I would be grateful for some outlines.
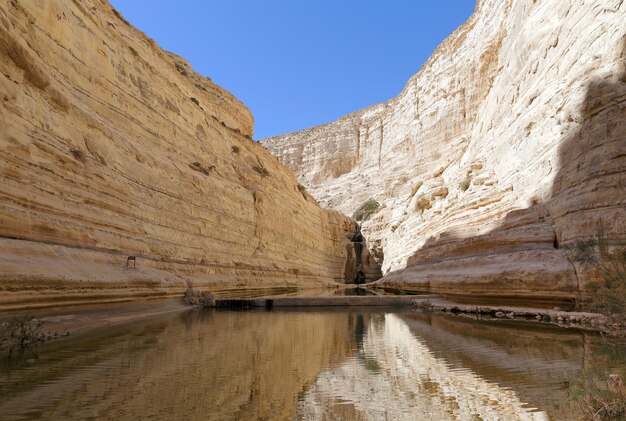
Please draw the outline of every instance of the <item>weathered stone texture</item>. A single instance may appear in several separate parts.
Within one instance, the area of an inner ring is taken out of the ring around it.
[[[0,4],[0,282],[0,307],[181,295],[189,285],[212,290],[315,286],[344,282],[349,271],[347,246],[355,230],[354,222],[338,213],[320,209],[313,199],[300,193],[294,175],[260,145],[251,141],[254,121],[248,109],[229,93],[193,71],[183,59],[160,49],[153,41],[131,26],[105,0],[5,1]],[[125,268],[128,255],[137,256],[137,269]]]
[[[449,37],[395,99],[348,115],[333,123],[265,140],[261,143],[290,167],[321,204],[350,214],[371,196],[386,206],[363,225],[363,232],[372,247],[384,256],[382,285],[421,290],[515,296],[572,297],[595,275],[591,269],[571,260],[571,252],[578,242],[594,236],[600,220],[613,240],[626,232],[626,101],[625,36],[626,4],[620,0],[582,2],[555,0],[524,1],[481,0],[470,20]]]

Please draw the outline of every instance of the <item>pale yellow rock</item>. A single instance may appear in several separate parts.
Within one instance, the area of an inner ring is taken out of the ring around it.
[[[125,21],[105,0],[5,1],[0,4],[0,248],[0,308],[180,295],[190,286],[214,290],[335,285],[352,279],[348,259],[354,223],[338,212],[321,210],[314,200],[300,192],[293,174],[259,144],[251,141],[254,121],[248,109],[229,93],[193,71],[183,59],[160,49],[155,43]],[[136,269],[127,267],[127,256],[136,256]]]
[[[414,290],[514,296],[573,297],[595,276],[591,268],[572,261],[570,252],[578,242],[593,237],[601,220],[612,241],[626,234],[626,95],[625,38],[626,4],[621,0],[592,1],[554,0],[523,1],[481,0],[472,18],[439,46],[433,55],[396,98],[343,117],[334,123],[264,140],[263,144],[292,169],[319,203],[349,215],[370,196],[387,206],[363,225],[364,236],[384,256],[382,285]],[[522,216],[519,226],[511,227],[511,220]]]

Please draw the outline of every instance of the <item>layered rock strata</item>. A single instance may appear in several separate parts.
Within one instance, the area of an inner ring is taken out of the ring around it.
[[[183,59],[165,51],[123,19],[105,0],[11,1],[0,3],[0,251],[0,308],[180,295],[190,286],[212,290],[333,285],[352,280],[355,270],[351,240],[356,230],[355,223],[337,212],[321,210],[313,198],[300,191],[292,173],[260,145],[251,141],[254,120],[246,107],[230,94],[193,70]]]
[[[297,174],[299,180],[322,205],[350,214],[371,197],[383,205],[362,227],[372,254],[383,257],[381,285],[407,290],[536,298],[575,298],[597,276],[592,267],[572,258],[576,247],[595,237],[598,224],[602,223],[611,243],[626,237],[626,101],[625,36],[626,4],[620,0],[582,2],[553,0],[526,2],[480,0],[472,17],[442,44],[396,98],[349,115],[333,123],[264,140],[263,144]]]

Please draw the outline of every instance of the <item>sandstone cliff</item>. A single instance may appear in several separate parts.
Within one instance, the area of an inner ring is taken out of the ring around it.
[[[258,144],[251,141],[254,121],[248,109],[229,93],[193,71],[183,59],[165,51],[125,21],[105,0],[12,1],[0,3],[0,274],[0,307],[27,306],[180,295],[190,286],[214,290],[330,285],[354,278],[354,253],[348,241],[354,234],[354,223],[338,213],[320,209],[313,199],[302,192],[290,171]],[[136,256],[136,268],[127,268],[127,256]]]
[[[622,0],[580,1],[545,0],[531,1],[480,0],[472,17],[442,44],[396,98],[349,115],[333,123],[265,140],[261,143],[291,168],[320,204],[350,214],[370,197],[381,203],[381,209],[362,225],[369,248],[383,268],[381,285],[403,289],[504,296],[575,298],[594,275],[593,270],[570,259],[573,247],[594,236],[598,222],[602,221],[612,241],[626,234],[626,102],[625,35],[626,5]]]

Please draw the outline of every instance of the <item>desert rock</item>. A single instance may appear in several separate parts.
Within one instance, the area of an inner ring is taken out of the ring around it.
[[[252,141],[253,119],[248,109],[228,92],[195,72],[184,59],[164,51],[130,24],[104,0],[5,1],[0,4],[0,258],[0,308],[121,300],[182,295],[188,287],[215,291],[336,285],[350,280],[355,270],[349,263],[351,241],[356,229],[354,222],[335,211],[322,210],[312,197],[302,194],[292,173],[259,144]]]
[[[378,285],[407,290],[539,298],[576,298],[597,275],[591,267],[574,260],[571,255],[577,244],[594,237],[600,221],[613,242],[626,234],[626,40],[625,36],[626,4],[620,0],[579,2],[555,0],[525,2],[481,0],[471,18],[436,49],[432,56],[395,99],[350,114],[329,124],[264,140],[263,144],[295,172],[299,180],[321,204],[349,215],[371,197],[382,204],[381,210],[363,223],[363,233],[370,247],[378,250],[384,276]]]

